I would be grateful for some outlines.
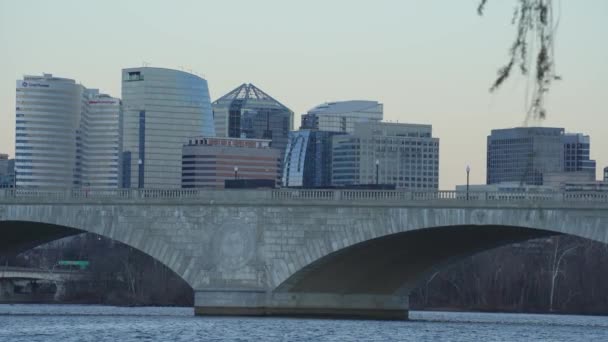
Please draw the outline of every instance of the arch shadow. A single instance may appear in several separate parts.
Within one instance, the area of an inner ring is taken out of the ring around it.
[[[71,236],[74,236],[85,233],[96,235],[119,243],[135,250],[155,261],[160,263],[173,274],[179,278],[192,289],[192,285],[181,275],[174,270],[161,260],[156,258],[140,248],[112,238],[92,232],[76,228],[53,224],[31,221],[0,221],[0,233],[2,237],[0,240],[0,258],[9,258],[47,243]]]
[[[564,234],[558,232],[531,228],[497,225],[467,225],[428,228],[391,234],[355,244],[327,255],[313,262],[292,275],[275,289],[275,292],[355,294],[387,295],[402,294],[406,295],[431,273],[475,254],[511,244],[524,242],[529,240]]]

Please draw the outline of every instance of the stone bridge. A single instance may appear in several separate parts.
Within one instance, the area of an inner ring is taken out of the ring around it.
[[[180,190],[51,191],[0,190],[0,254],[11,255],[55,239],[84,232],[91,232],[129,245],[160,261],[191,285],[195,293],[195,313],[201,315],[294,315],[347,316],[371,318],[407,319],[408,294],[429,272],[466,256],[503,245],[558,234],[568,234],[606,243],[608,239],[608,193],[483,193],[429,192],[339,190]]]

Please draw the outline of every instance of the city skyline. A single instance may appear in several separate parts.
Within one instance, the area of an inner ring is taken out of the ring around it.
[[[137,20],[138,25],[123,36],[118,35],[141,5],[136,2],[96,8],[94,17],[89,16],[85,5],[62,1],[51,3],[0,3],[0,44],[9,54],[0,69],[0,152],[14,156],[14,81],[26,74],[52,73],[98,88],[112,96],[120,96],[120,69],[140,66],[145,61],[152,66],[179,69],[181,65],[205,74],[213,101],[242,82],[253,82],[295,111],[297,124],[300,115],[322,102],[357,99],[380,101],[385,107],[385,120],[433,125],[434,135],[442,140],[442,156],[440,160],[440,189],[453,189],[455,184],[464,184],[466,165],[471,165],[471,183],[485,183],[485,140],[491,129],[521,126],[525,116],[523,108],[526,80],[516,76],[496,94],[489,94],[487,90],[498,68],[504,61],[513,33],[510,25],[511,3],[492,3],[484,17],[478,17],[475,12],[476,1],[455,5],[446,5],[383,1],[376,4],[355,4],[340,2],[324,4],[323,11],[318,11],[318,3],[285,5],[280,2],[268,2],[262,5],[242,4],[247,9],[234,14],[238,19],[223,24],[208,9],[204,22],[196,19],[198,3],[186,2],[179,8],[163,6],[160,2],[146,2],[147,16]],[[608,122],[601,101],[608,74],[608,51],[605,47],[585,42],[602,40],[601,18],[608,10],[608,3],[589,0],[585,6],[565,2],[557,38],[557,71],[565,80],[555,83],[548,99],[549,117],[542,123],[530,122],[530,126],[565,127],[568,132],[582,132],[591,136],[591,157],[598,162],[597,179],[607,162],[608,138],[603,134]],[[91,28],[78,33],[54,24],[57,20],[70,18],[75,25]],[[117,38],[100,45],[100,39],[86,39],[86,34],[106,33]],[[455,29],[438,31],[429,27],[429,22],[445,20]],[[172,27],[155,27],[155,23],[168,8]],[[315,18],[315,25],[291,23],[296,17]],[[338,25],[331,19],[344,8],[349,9]],[[116,16],[116,25],[106,26],[101,18]],[[245,34],[243,43],[235,46],[229,40]],[[22,13],[28,13],[28,25],[18,25]],[[214,11],[228,10],[223,4],[213,4]],[[428,27],[423,35],[417,34],[420,27]],[[241,32],[244,26],[252,29],[246,33]],[[358,25],[369,18],[369,25]],[[282,32],[276,28],[281,25],[286,29]]]

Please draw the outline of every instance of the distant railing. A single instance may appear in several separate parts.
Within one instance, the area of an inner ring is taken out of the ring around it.
[[[227,201],[252,202],[268,200],[275,201],[346,201],[365,202],[380,201],[397,202],[442,201],[527,202],[608,202],[608,192],[593,191],[583,192],[473,192],[451,191],[414,191],[392,190],[359,190],[337,189],[307,189],[231,190],[199,189],[126,189],[104,190],[70,189],[61,190],[27,189],[12,189],[0,189],[0,200],[4,202],[35,200],[53,201],[66,200],[82,202],[91,201],[126,200],[185,200],[218,202]]]

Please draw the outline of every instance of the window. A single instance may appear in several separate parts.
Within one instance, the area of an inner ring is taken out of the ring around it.
[[[128,75],[128,81],[140,81],[144,79],[143,76],[142,74],[141,76],[141,72],[137,71],[139,72],[129,72]]]

